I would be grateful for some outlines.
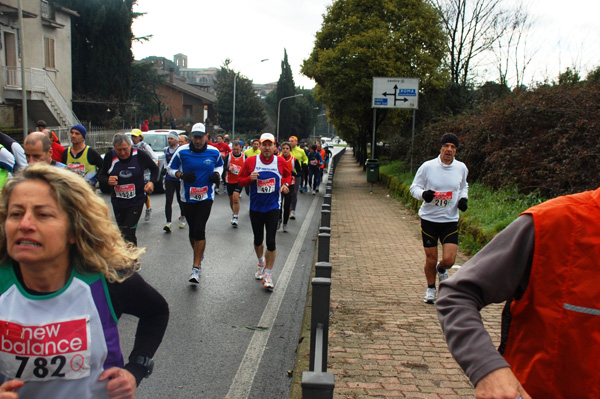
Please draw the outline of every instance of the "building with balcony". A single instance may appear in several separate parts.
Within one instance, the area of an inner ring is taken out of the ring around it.
[[[34,126],[37,120],[44,119],[49,126],[69,126],[79,122],[72,111],[71,34],[71,18],[75,18],[79,15],[74,11],[47,0],[20,0],[24,29],[20,30],[18,0],[0,0],[0,127],[18,127],[23,126],[22,100],[24,91],[27,99],[27,126]],[[18,42],[22,38],[23,46],[21,50]]]

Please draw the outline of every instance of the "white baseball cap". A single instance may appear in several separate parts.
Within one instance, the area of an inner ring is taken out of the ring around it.
[[[269,133],[263,133],[260,137],[259,142],[261,143],[265,141],[270,141],[274,143],[275,143],[275,138],[273,134]]]
[[[191,136],[204,136],[206,133],[205,125],[202,123],[198,123],[194,124],[191,130]]]

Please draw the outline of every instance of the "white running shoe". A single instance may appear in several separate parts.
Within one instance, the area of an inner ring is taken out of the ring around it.
[[[260,280],[262,279],[264,275],[265,263],[258,263],[257,268],[257,270],[255,274],[255,278],[256,280]]]
[[[294,209],[293,211],[292,209],[290,212],[290,216],[289,218],[293,220],[297,219],[296,218]]]
[[[192,270],[191,274],[189,278],[189,282],[197,284],[199,284],[200,280],[200,273],[201,269],[199,268],[193,267]]]
[[[185,228],[186,224],[186,220],[184,216],[180,216],[178,222],[178,227],[181,229]]]
[[[171,233],[172,229],[172,224],[173,223],[170,222],[166,223],[163,229],[166,233]]]
[[[147,208],[145,214],[144,220],[147,221],[149,221],[151,217],[152,213],[152,208]]]
[[[287,232],[287,224],[283,224],[283,232]]]
[[[440,283],[448,279],[449,277],[449,275],[446,269],[442,270],[444,271],[442,272],[438,269],[439,263],[439,261],[436,265],[436,270],[438,274],[439,282]]]
[[[426,293],[424,297],[424,302],[429,304],[433,304],[435,302],[436,298],[436,289],[434,288],[427,288]]]
[[[237,228],[239,224],[238,218],[239,217],[234,215],[232,218],[231,223],[231,225],[235,228]]]
[[[269,290],[273,290],[274,286],[272,275],[271,273],[265,273],[262,280],[263,286],[265,289]]]

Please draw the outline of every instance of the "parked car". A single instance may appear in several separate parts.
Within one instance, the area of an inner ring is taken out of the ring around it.
[[[155,193],[165,193],[165,182],[166,170],[164,148],[168,146],[168,142],[167,139],[168,135],[171,131],[175,131],[179,135],[187,132],[183,130],[169,129],[162,129],[158,130],[153,130],[143,133],[143,141],[150,145],[158,160],[159,174],[159,178],[155,185]],[[112,189],[108,186],[100,185],[100,190],[104,193],[110,193]],[[131,135],[129,131],[126,135]],[[103,153],[102,157],[104,157]]]
[[[327,145],[327,147],[333,147],[334,145],[334,144],[331,138],[327,137],[323,137],[322,136],[321,141],[322,146]]]

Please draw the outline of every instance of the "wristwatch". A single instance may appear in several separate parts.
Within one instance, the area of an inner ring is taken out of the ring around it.
[[[285,186],[289,188],[289,184],[288,183],[284,183],[284,187]]]
[[[154,365],[154,362],[152,358],[146,356],[134,355],[130,355],[129,358],[129,362],[141,365],[146,368],[146,373],[143,378],[148,378],[152,373]]]

